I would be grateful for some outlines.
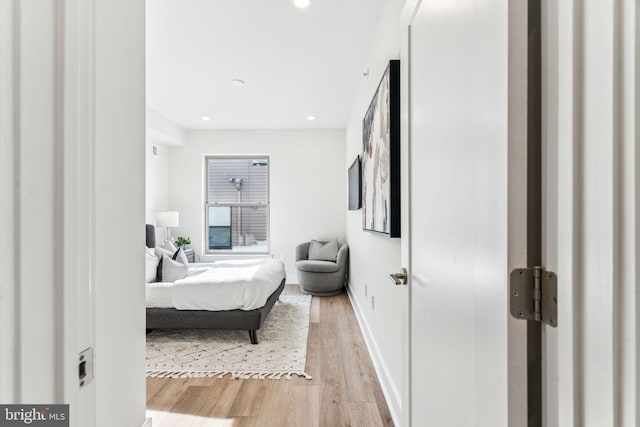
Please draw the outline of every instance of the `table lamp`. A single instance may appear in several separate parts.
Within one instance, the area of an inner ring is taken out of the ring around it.
[[[169,242],[173,243],[174,240],[171,236],[170,228],[179,226],[179,211],[165,211],[163,212],[158,212],[156,215],[156,225],[160,227],[165,227],[166,231],[164,243],[165,245]]]

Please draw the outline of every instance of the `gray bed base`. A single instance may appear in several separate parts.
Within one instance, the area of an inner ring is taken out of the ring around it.
[[[249,311],[241,310],[212,311],[198,310],[180,310],[169,308],[146,308],[146,326],[147,332],[153,329],[215,329],[248,330],[252,344],[258,344],[257,333],[284,288],[286,278],[284,278],[278,288],[270,296],[263,307]],[[151,248],[156,248],[155,227],[150,224],[146,224],[146,247]]]
[[[263,307],[247,311],[238,309],[222,311],[190,310],[180,310],[169,308],[146,308],[146,325],[147,331],[154,329],[214,329],[247,330],[252,344],[258,344],[257,333],[284,288],[285,278],[280,285],[268,299]]]

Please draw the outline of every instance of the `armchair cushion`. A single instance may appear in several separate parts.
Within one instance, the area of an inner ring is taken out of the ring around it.
[[[304,260],[296,262],[295,267],[300,271],[312,272],[321,273],[328,273],[337,272],[339,269],[339,265],[336,263],[331,261],[315,260]]]
[[[308,259],[313,260],[336,261],[336,259],[339,247],[337,239],[335,239],[325,243],[314,240],[311,240],[308,252]]]

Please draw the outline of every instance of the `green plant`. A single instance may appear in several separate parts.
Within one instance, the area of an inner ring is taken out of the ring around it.
[[[182,247],[192,243],[191,242],[190,238],[180,236],[175,239],[176,246],[181,247]]]

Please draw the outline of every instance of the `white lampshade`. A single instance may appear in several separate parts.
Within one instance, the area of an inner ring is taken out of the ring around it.
[[[158,212],[156,215],[156,225],[160,227],[179,227],[179,211],[166,211],[164,212]]]

